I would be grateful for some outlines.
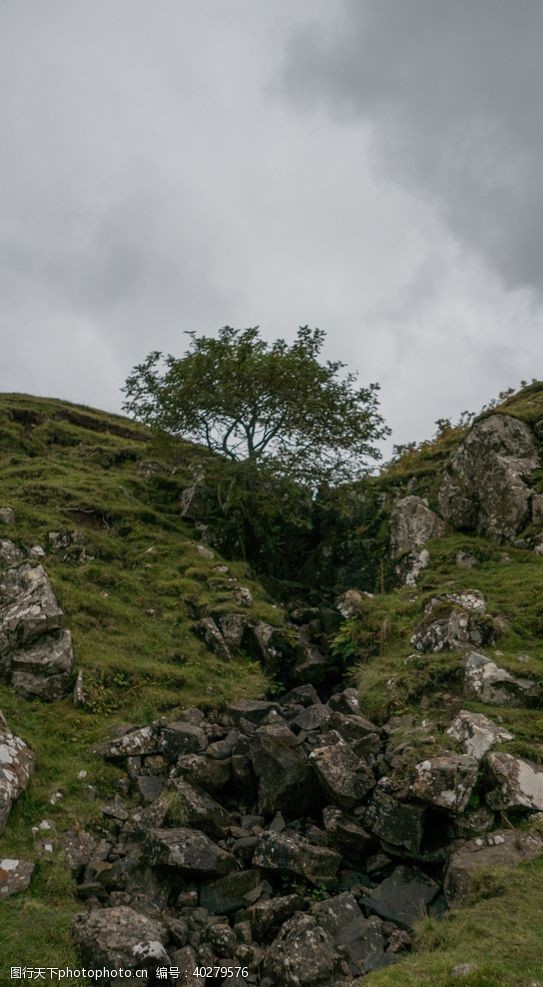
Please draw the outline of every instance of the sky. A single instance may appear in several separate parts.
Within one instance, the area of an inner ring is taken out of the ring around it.
[[[430,437],[437,419],[477,410],[504,389],[543,375],[543,59],[543,4],[531,0],[228,0],[3,0],[0,13],[0,389],[58,397],[114,411],[121,410],[121,387],[131,368],[154,349],[181,355],[187,345],[186,330],[213,335],[222,325],[259,326],[265,339],[293,338],[300,324],[327,330],[325,357],[345,361],[364,383],[380,381],[382,410],[396,444]]]

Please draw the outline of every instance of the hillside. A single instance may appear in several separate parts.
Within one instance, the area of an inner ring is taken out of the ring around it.
[[[71,921],[91,903],[90,919],[123,906],[167,925],[165,955],[179,964],[193,946],[200,963],[243,957],[254,978],[207,977],[211,984],[338,984],[364,973],[368,987],[465,984],[469,987],[527,987],[543,978],[539,923],[542,904],[543,711],[543,384],[533,384],[462,427],[446,427],[437,439],[406,451],[378,475],[316,505],[308,532],[293,546],[291,581],[274,600],[270,574],[219,553],[221,519],[210,503],[207,479],[217,468],[197,446],[178,444],[174,465],[146,430],[123,418],[49,399],[4,394],[0,399],[0,509],[0,538],[8,574],[25,565],[44,568],[73,640],[74,665],[64,698],[50,703],[14,686],[20,654],[0,647],[0,708],[9,726],[36,753],[36,767],[0,835],[0,870],[6,859],[36,861],[29,889],[0,900],[1,968],[78,966],[78,955],[93,956],[89,942],[107,942],[107,931]],[[249,883],[225,918],[194,931],[205,901],[210,916],[217,875],[240,869]],[[180,867],[166,833],[211,835],[218,859],[207,874],[201,863]],[[107,842],[100,868],[70,864],[65,833]],[[361,912],[349,941],[340,938],[341,906]],[[384,900],[387,894],[407,896],[407,919]],[[235,773],[218,779],[210,767],[229,762]],[[83,690],[74,706],[71,689],[80,670]],[[257,931],[275,908],[273,933]],[[337,908],[337,929],[324,917],[325,908]],[[132,843],[145,846],[144,860],[130,856]],[[121,859],[134,870],[111,878]],[[180,750],[180,736],[197,745]],[[46,819],[53,828],[32,833]],[[58,640],[60,623],[47,629]]]

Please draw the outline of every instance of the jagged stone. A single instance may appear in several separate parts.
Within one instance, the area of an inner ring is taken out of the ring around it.
[[[34,754],[21,738],[13,734],[8,727],[2,714],[0,712],[0,833],[5,824],[13,803],[25,789],[35,766],[35,758]]]
[[[531,679],[515,677],[495,662],[483,655],[476,652],[471,652],[466,657],[464,663],[464,690],[466,694],[491,705],[522,706],[537,698],[540,693],[540,687]]]
[[[146,842],[146,849],[151,866],[163,865],[175,868],[190,875],[211,876],[219,876],[228,873],[236,868],[236,861],[231,855],[214,843],[204,833],[181,827],[173,829],[153,829],[148,832]]]
[[[258,869],[253,868],[247,870],[235,871],[210,883],[201,883],[199,896],[200,904],[212,914],[226,915],[249,907],[254,901],[253,894],[261,882],[261,875]]]
[[[252,934],[258,942],[268,942],[276,935],[282,925],[296,913],[302,911],[306,911],[308,906],[306,899],[297,894],[285,895],[260,901],[250,907],[247,912]]]
[[[444,890],[448,905],[452,908],[462,906],[468,898],[474,878],[479,871],[489,868],[500,867],[510,867],[534,858],[543,852],[543,837],[538,832],[506,829],[494,832],[483,837],[477,837],[462,845],[451,855],[444,878]]]
[[[333,849],[339,852],[348,863],[355,867],[360,866],[365,861],[375,842],[374,837],[365,830],[356,822],[335,806],[327,806],[323,811],[323,820],[328,839],[328,845]]]
[[[68,689],[73,661],[72,639],[70,631],[66,629],[55,635],[48,635],[42,638],[31,647],[25,650],[18,650],[10,653],[11,683],[16,693],[25,698],[37,697],[49,701],[55,701],[61,699]]]
[[[35,865],[32,861],[22,859],[0,858],[0,900],[15,894],[21,893],[29,887]]]
[[[108,759],[117,760],[129,757],[162,753],[162,739],[160,730],[157,724],[141,728],[129,730],[121,736],[95,746],[92,750]]]
[[[364,905],[383,919],[394,922],[407,929],[411,929],[427,912],[428,907],[439,894],[440,888],[437,882],[417,870],[400,864],[378,887],[367,890],[362,900]]]
[[[328,706],[319,702],[301,709],[294,718],[290,720],[290,727],[297,732],[303,731],[310,732],[323,729],[329,721],[332,714]]]
[[[0,508],[0,523],[7,526],[16,524],[16,516],[14,511],[11,507],[4,506]]]
[[[5,568],[18,565],[22,562],[23,554],[19,548],[10,540],[6,539],[0,539],[0,567]]]
[[[316,987],[337,982],[337,975],[342,969],[341,957],[333,948],[329,937],[312,916],[299,914],[286,921],[265,959],[265,972],[278,987]]]
[[[313,845],[292,833],[284,833],[266,832],[258,840],[253,858],[254,865],[270,870],[275,870],[303,877],[315,885],[327,887],[334,883],[341,860],[340,854],[327,848]]]
[[[417,854],[420,849],[423,836],[426,811],[425,807],[401,802],[386,790],[386,781],[382,780],[374,790],[369,804],[363,816],[364,825],[382,840],[395,847],[400,847],[413,854]]]
[[[62,835],[62,849],[64,856],[69,868],[76,877],[82,876],[84,870],[88,865],[92,857],[96,850],[98,841],[96,837],[84,830],[67,830]]]
[[[350,745],[357,756],[366,757],[370,754],[376,754],[381,748],[382,731],[374,724],[361,715],[347,715],[338,711],[332,711],[327,725],[330,729],[336,731],[342,739]]]
[[[99,970],[103,968],[116,971],[129,971],[134,975],[137,971],[145,969],[152,975],[159,966],[170,965],[171,960],[164,947],[167,937],[167,929],[162,923],[151,919],[124,905],[115,908],[94,909],[86,913],[77,915],[72,924],[72,935],[84,962],[91,970]]]
[[[480,760],[496,743],[513,740],[513,735],[493,722],[483,714],[475,713],[461,709],[445,733],[463,744],[466,753]]]
[[[361,710],[359,697],[356,689],[352,688],[348,688],[339,692],[333,694],[328,701],[328,705],[330,709],[347,715],[361,715]]]
[[[77,674],[72,695],[72,700],[74,707],[79,708],[83,707],[86,703],[86,696],[85,692],[83,671],[80,669]]]
[[[355,754],[350,746],[336,732],[331,732],[326,738],[326,744],[314,749],[309,757],[326,798],[341,808],[348,810],[361,803],[365,796],[375,786],[375,778],[369,765]]]
[[[171,788],[165,797],[171,800],[172,794],[175,798],[175,811],[183,818],[186,825],[193,826],[213,837],[220,838],[228,827],[233,825],[233,818],[226,810],[207,793],[199,792],[184,779],[174,779],[171,783]]]
[[[254,700],[245,700],[227,706],[227,713],[238,726],[241,719],[245,720],[257,726],[261,726],[271,712],[278,712],[280,706],[274,702]]]
[[[412,796],[422,801],[456,814],[463,812],[468,802],[477,780],[478,762],[476,758],[469,755],[446,754],[417,763],[414,770],[414,778],[409,789]]]
[[[493,642],[497,634],[497,628],[493,619],[485,613],[484,597],[477,591],[471,590],[461,594],[449,594],[431,599],[424,609],[424,617],[417,627],[410,641],[421,652],[437,652],[462,648],[472,645],[479,646]]]
[[[47,632],[60,630],[63,613],[57,602],[47,575],[41,565],[34,566],[24,562],[22,565],[9,569],[0,576],[0,653],[31,642]]]
[[[197,755],[186,755],[178,759],[176,770],[177,774],[184,777],[214,794],[218,794],[228,785],[232,778],[234,758],[219,759],[211,756],[207,754]]]
[[[254,772],[259,781],[258,794],[258,811],[267,814],[282,810],[288,814],[297,816],[309,813],[319,801],[319,794],[307,756],[301,747],[294,733],[283,723],[261,726],[255,733],[251,746],[251,755]]]
[[[494,414],[475,423],[459,446],[445,472],[439,493],[439,505],[442,515],[454,528],[474,530],[499,542],[514,539],[530,520],[530,493],[529,478],[532,471],[541,465],[534,434],[526,423],[507,415]]]
[[[169,722],[161,728],[161,747],[167,762],[176,762],[178,758],[188,754],[199,753],[203,751],[207,745],[207,740],[204,730],[199,726],[189,722]]]
[[[492,778],[498,787],[486,796],[490,807],[496,810],[517,809],[543,811],[543,767],[524,759],[515,757],[506,753],[491,752],[487,756],[487,762]]]
[[[223,636],[212,617],[204,617],[198,623],[195,628],[198,635],[202,638],[209,649],[224,661],[230,661],[232,656]]]
[[[373,595],[355,588],[351,588],[340,595],[336,601],[336,607],[340,614],[346,619],[350,619],[354,617],[364,610],[364,605],[368,599]]]
[[[402,582],[408,585],[415,585],[419,573],[429,565],[429,554],[425,546],[429,540],[443,536],[446,532],[446,524],[433,512],[422,498],[410,494],[396,502],[391,515],[391,544],[393,557],[398,560],[396,571]]]
[[[374,916],[366,920],[352,894],[345,892],[337,896],[315,904],[310,909],[311,913],[329,937],[335,949],[347,959],[352,977],[358,977],[387,965],[392,957],[385,955],[386,943],[381,921]]]
[[[243,615],[238,613],[229,613],[217,617],[216,620],[223,638],[228,648],[232,651],[238,650],[241,646],[247,622],[247,618]]]

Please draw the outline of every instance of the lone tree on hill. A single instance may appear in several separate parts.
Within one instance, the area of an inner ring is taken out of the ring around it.
[[[390,432],[378,411],[378,384],[356,387],[356,373],[340,374],[346,365],[338,361],[318,362],[326,333],[303,325],[291,345],[281,338],[270,344],[259,337],[259,326],[240,330],[225,326],[216,338],[189,333],[191,345],[181,358],[152,351],[143,363],[135,367],[126,382],[124,409],[135,418],[164,433],[206,444],[209,449],[234,461],[243,461],[258,467],[266,467],[276,475],[310,486],[332,481],[338,483],[356,479],[368,471],[368,460],[381,458],[375,443]]]

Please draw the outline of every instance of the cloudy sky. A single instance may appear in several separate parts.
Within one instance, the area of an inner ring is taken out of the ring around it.
[[[119,411],[122,384],[130,368],[154,348],[180,354],[186,345],[185,329],[213,334],[221,325],[260,325],[266,338],[289,337],[304,323],[328,330],[327,357],[344,359],[364,382],[381,381],[383,409],[397,443],[429,436],[436,418],[476,409],[506,387],[542,374],[543,282],[543,3],[532,0],[183,0],[2,0],[0,10],[0,390],[34,392]]]

